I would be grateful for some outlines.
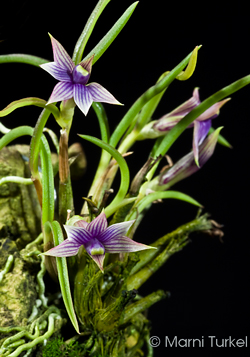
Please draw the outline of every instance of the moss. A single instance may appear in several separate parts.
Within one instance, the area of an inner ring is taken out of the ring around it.
[[[14,253],[14,265],[13,270],[5,274],[0,286],[0,301],[1,323],[1,327],[16,326],[22,326],[26,325],[28,317],[29,317],[32,311],[33,306],[37,297],[35,277],[29,274],[24,268],[25,262],[19,257],[19,253]]]
[[[58,338],[48,341],[42,352],[42,357],[81,357],[85,355],[84,351],[84,347],[76,341],[73,341],[68,344],[64,343],[63,338]]]
[[[0,239],[0,270],[2,270],[9,256],[10,255],[11,255],[18,251],[16,244],[16,243],[8,238],[3,238],[5,239]]]
[[[15,183],[8,183],[0,186],[0,237],[8,237],[13,240],[16,240],[19,248],[23,248],[25,244],[29,243],[32,240],[40,233],[40,207],[36,197],[36,193],[33,185],[19,185]],[[13,176],[30,177],[28,162],[22,158],[28,156],[29,147],[25,145],[19,147],[12,146],[3,148],[0,152],[0,177]]]

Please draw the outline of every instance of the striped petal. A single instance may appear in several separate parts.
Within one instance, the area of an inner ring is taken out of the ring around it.
[[[81,84],[74,84],[73,88],[74,88],[73,94],[74,98],[76,104],[79,108],[84,114],[86,116],[92,103],[93,102],[92,97],[88,89],[88,87]]]
[[[105,254],[101,254],[103,255],[92,255],[94,256],[90,255],[90,256],[98,266],[103,273],[103,265],[105,257]]]
[[[211,126],[211,119],[203,121],[199,121],[195,120],[194,122],[193,141],[193,149],[195,161],[198,167],[199,165],[199,145],[203,142],[207,135]]]
[[[77,254],[79,249],[81,245],[76,241],[68,239],[65,240],[57,246],[43,253],[43,255],[46,255],[58,257],[68,257],[73,256]]]
[[[99,234],[98,240],[104,244],[106,248],[106,243],[113,239],[117,239],[122,237],[126,234],[128,230],[135,221],[136,220],[132,220],[132,221],[123,222],[111,225],[100,235]]]
[[[118,101],[117,101],[115,97],[101,85],[97,83],[91,83],[86,86],[87,87],[90,94],[91,94],[92,100],[92,101],[97,102],[104,102],[112,104],[123,105]]]
[[[93,221],[88,224],[87,229],[90,234],[94,237],[98,237],[98,241],[99,240],[99,236],[107,229],[108,224],[106,216],[104,212],[101,213],[101,214],[96,217]]]
[[[52,44],[54,60],[61,68],[65,68],[67,70],[71,73],[73,70],[75,65],[74,64],[71,58],[68,54],[64,48],[54,37],[50,35],[51,40]]]
[[[71,75],[70,75],[68,70],[66,70],[60,66],[55,62],[50,62],[39,66],[50,74],[56,79],[63,82],[70,82],[71,80]]]
[[[87,59],[80,62],[79,65],[80,65],[86,70],[87,70],[89,74],[91,74],[92,66],[93,58],[94,60],[94,55],[90,56],[92,57],[87,58]]]
[[[230,98],[228,98],[224,100],[216,103],[209,108],[195,120],[202,121],[209,119],[213,119],[217,117],[219,115],[220,109],[224,104],[230,100]]]
[[[198,171],[208,160],[212,155],[214,151],[221,128],[218,128],[211,134],[207,137],[199,147],[199,168],[195,162],[194,152],[192,151],[188,154],[183,157],[178,161],[169,169],[163,171],[159,177],[159,185],[168,185],[164,188],[167,189],[176,183],[188,177]]]
[[[167,118],[170,117],[179,116],[183,117],[196,107],[201,103],[199,97],[199,93],[198,88],[195,88],[193,92],[193,96],[185,102],[163,117]]]
[[[79,220],[75,222],[74,225],[74,226],[86,228],[88,224],[89,223],[83,220]]]
[[[84,228],[83,227],[79,227],[64,225],[64,227],[67,233],[68,238],[70,241],[74,241],[78,243],[77,244],[83,245],[89,242],[92,238],[91,234]]]
[[[154,247],[148,246],[134,241],[131,239],[127,237],[124,236],[117,239],[113,238],[112,238],[107,242],[104,244],[106,253],[122,253],[134,252],[149,249],[157,249]]]
[[[73,96],[73,86],[71,83],[67,82],[59,82],[54,88],[54,89],[51,95],[47,104],[48,104],[61,101],[64,100],[71,99]]]

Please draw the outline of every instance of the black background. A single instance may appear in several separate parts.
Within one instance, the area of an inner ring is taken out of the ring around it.
[[[193,235],[191,244],[170,259],[164,267],[139,290],[144,295],[156,289],[171,291],[171,297],[150,308],[149,317],[152,321],[151,335],[158,336],[162,341],[160,346],[155,349],[155,356],[173,356],[198,353],[204,355],[220,354],[247,355],[247,348],[232,348],[228,351],[222,348],[209,348],[208,344],[202,349],[164,347],[164,336],[183,338],[199,338],[214,335],[220,338],[234,337],[243,338],[249,333],[249,197],[249,105],[250,87],[232,95],[232,100],[223,107],[220,115],[213,123],[214,127],[224,126],[222,133],[233,146],[232,150],[217,145],[215,154],[198,173],[175,186],[175,188],[192,196],[205,206],[205,211],[211,213],[213,219],[224,225],[223,244],[218,239],[203,235]],[[176,81],[170,86],[154,116],[155,120],[191,97],[194,88],[199,86],[201,100],[225,86],[249,73],[249,39],[248,6],[240,1],[224,7],[211,3],[204,3],[200,8],[191,3],[166,3],[161,0],[141,0],[129,22],[116,40],[99,61],[94,65],[91,80],[99,82],[123,103],[125,107],[105,105],[111,128],[115,126],[139,95],[155,82],[164,71],[173,69],[196,45],[203,45],[199,52],[197,68],[192,78],[185,82]],[[0,54],[11,53],[28,53],[52,60],[52,52],[48,31],[72,54],[75,44],[96,1],[72,3],[60,2],[51,0],[37,3],[30,1],[17,2],[7,1],[9,10],[1,14],[1,33]],[[3,108],[12,101],[23,97],[34,96],[48,99],[56,81],[45,72],[37,68],[20,64],[2,64],[0,68],[1,88],[0,107]],[[179,225],[193,219],[196,214],[196,208],[182,202],[170,200],[152,207],[137,234],[136,240],[147,243],[174,229]],[[91,50],[129,5],[130,1],[113,1],[107,7],[99,20],[86,48],[86,53]],[[78,140],[76,133],[96,135],[97,122],[92,108],[85,119],[77,109],[72,129],[71,142]],[[27,108],[16,111],[1,121],[9,128],[19,125],[34,125],[40,112],[39,108]],[[146,160],[152,142],[142,142],[135,146],[135,154],[127,160],[133,176]],[[171,148],[170,155],[175,162],[191,148],[192,134],[190,129]],[[93,172],[99,156],[99,150],[88,143],[83,143],[88,161],[88,170]],[[82,195],[86,195],[92,176],[87,176],[75,186],[77,208],[79,209]],[[47,125],[59,133],[59,128],[51,116]]]

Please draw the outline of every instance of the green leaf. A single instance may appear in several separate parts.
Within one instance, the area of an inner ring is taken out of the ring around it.
[[[138,3],[138,1],[137,1],[130,6],[119,19],[109,31],[93,49],[88,54],[84,59],[86,59],[92,55],[95,54],[94,59],[92,64],[94,64],[103,54],[115,39],[124,27],[131,16],[136,7]]]
[[[108,144],[95,137],[84,135],[78,135],[82,138],[89,141],[105,150],[106,151],[111,155],[112,155],[117,162],[120,168],[121,174],[121,178],[120,187],[115,197],[108,207],[105,208],[105,213],[107,217],[108,217],[114,213],[119,206],[122,201],[127,193],[129,186],[130,177],[129,170],[127,164],[125,160],[118,151]]]
[[[92,106],[97,116],[99,123],[101,134],[102,141],[108,143],[109,139],[109,128],[108,121],[105,110],[102,104],[98,102],[94,102],[93,101]]]
[[[15,110],[15,109],[23,107],[32,105],[48,109],[54,116],[56,120],[59,119],[60,115],[59,109],[56,106],[52,104],[46,105],[47,101],[44,100],[39,98],[33,97],[27,97],[29,98],[24,98],[13,102],[11,103],[6,107],[2,110],[0,112],[0,117],[3,117],[9,114]]]
[[[69,280],[67,264],[65,257],[56,257],[57,268],[59,281],[62,295],[65,306],[70,319],[77,333],[80,333],[78,324],[73,304],[70,288],[70,284]],[[60,225],[56,220],[51,223],[46,221],[44,228],[49,231],[52,231],[54,242],[55,247],[64,241],[63,233],[61,229]]]
[[[232,146],[223,136],[219,134],[217,141],[220,144],[226,147],[231,148],[232,148]],[[215,131],[215,129],[211,127],[208,133],[209,134],[210,134]]]
[[[38,67],[42,64],[50,62],[49,61],[45,59],[38,57],[30,55],[22,54],[9,54],[7,55],[1,55],[0,58],[0,64],[3,63],[21,63],[33,65]]]
[[[150,205],[155,201],[159,200],[160,199],[170,199],[168,198],[176,199],[188,202],[189,203],[199,207],[202,207],[202,205],[191,197],[190,196],[180,192],[176,191],[168,191],[164,192],[160,191],[158,191],[149,194],[143,198],[141,200],[136,208],[136,213],[133,207],[133,213],[130,217],[129,215],[129,220],[134,219],[138,213],[141,213],[146,207]]]
[[[81,62],[82,55],[84,51],[85,47],[90,36],[99,17],[107,5],[110,1],[111,0],[99,0],[99,1],[90,16],[75,46],[72,59],[73,61],[76,65],[80,62]]]
[[[188,56],[163,78],[153,86],[151,87],[139,97],[136,101],[128,111],[120,122],[117,126],[110,139],[110,145],[116,148],[116,146],[123,135],[128,128],[135,117],[147,102],[167,88],[170,84],[178,75],[184,68],[188,64],[193,52],[191,52]]]
[[[43,135],[43,130],[50,114],[49,110],[45,109],[44,109],[40,115],[37,122],[33,132],[32,139],[30,145],[30,167],[31,173],[34,179],[36,179],[40,181],[40,176],[38,170],[38,163],[40,148],[41,139]]]
[[[6,133],[0,140],[0,150],[14,140],[22,136],[28,135],[31,136],[33,135],[33,128],[29,126],[22,126],[15,128]]]
[[[43,140],[43,145],[41,146],[40,157],[41,155],[42,178],[42,224],[48,221],[52,222],[54,218],[54,177],[52,164],[51,157],[51,152],[47,140]]]

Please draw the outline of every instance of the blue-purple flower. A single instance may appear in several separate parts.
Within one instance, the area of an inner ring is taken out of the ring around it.
[[[169,113],[165,115],[158,120],[153,121],[146,125],[142,130],[138,139],[155,138],[164,135],[169,131],[180,121],[196,107],[201,103],[199,96],[198,88],[195,88],[193,92],[193,96],[188,100],[175,109]],[[199,162],[199,152],[198,148],[202,143],[206,137],[211,126],[211,121],[219,115],[219,109],[231,98],[228,98],[213,105],[203,113],[194,120],[188,127],[194,127],[193,142],[193,148],[194,156],[196,164],[200,163]]]
[[[120,104],[111,93],[107,91],[104,87],[97,83],[87,83],[90,77],[94,55],[76,65],[74,63],[62,45],[54,38],[50,35],[52,43],[54,62],[50,62],[39,66],[52,75],[56,79],[60,82],[55,86],[47,104],[74,98],[75,103],[86,116],[92,103],[93,102],[104,102],[112,104]]]
[[[222,127],[220,127],[208,136],[198,148],[199,152],[199,162],[200,166],[198,167],[196,164],[194,155],[193,151],[183,157],[178,161],[170,168],[162,172],[159,178],[159,182],[158,183],[161,187],[163,184],[165,189],[167,189],[179,181],[184,179],[184,178],[188,177],[200,169],[208,160],[212,155],[216,146],[219,134]]]
[[[114,224],[108,227],[108,223],[104,211],[89,223],[83,220],[76,221],[74,226],[64,225],[68,238],[57,246],[42,254],[59,257],[67,257],[76,255],[80,247],[83,245],[86,251],[89,255],[96,263],[101,270],[103,270],[103,264],[105,256],[105,253],[125,253],[138,251],[148,249],[155,249],[155,248],[134,241],[125,235],[135,221],[130,221]]]

